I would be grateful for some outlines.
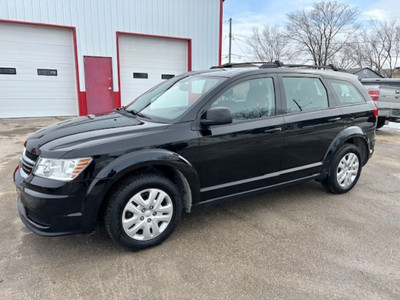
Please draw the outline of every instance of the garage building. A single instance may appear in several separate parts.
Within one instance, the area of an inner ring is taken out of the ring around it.
[[[156,84],[186,71],[205,69],[221,63],[222,9],[223,0],[127,0],[41,0],[35,1],[13,0],[2,0],[0,6],[0,118],[58,116],[70,116],[104,112],[128,103]]]

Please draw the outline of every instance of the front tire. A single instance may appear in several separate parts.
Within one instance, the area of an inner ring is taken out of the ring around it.
[[[137,250],[157,245],[164,241],[174,230],[182,214],[182,202],[181,195],[177,187],[168,179],[162,176],[155,174],[146,174],[132,177],[123,182],[111,197],[106,211],[104,220],[106,229],[111,238],[120,245],[131,250]]]
[[[345,193],[349,191],[354,187],[358,180],[361,173],[362,167],[362,162],[360,150],[356,146],[352,144],[344,144],[339,150],[336,154],[332,161],[330,168],[329,173],[327,177],[323,182],[324,187],[328,189],[330,192],[338,194]]]

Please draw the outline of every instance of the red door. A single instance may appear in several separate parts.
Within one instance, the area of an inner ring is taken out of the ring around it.
[[[114,107],[113,100],[112,70],[112,59],[109,57],[95,57],[85,56],[84,59],[85,76],[86,94],[88,114],[97,114],[112,111]]]

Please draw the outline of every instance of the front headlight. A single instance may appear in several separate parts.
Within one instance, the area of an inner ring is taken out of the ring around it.
[[[76,177],[89,165],[93,158],[62,159],[39,158],[35,166],[33,173],[37,176],[50,179],[66,181],[70,181]]]

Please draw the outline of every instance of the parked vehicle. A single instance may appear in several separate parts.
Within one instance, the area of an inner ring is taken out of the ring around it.
[[[235,65],[226,65],[210,70],[182,74],[155,87],[126,106],[104,115],[78,117],[51,125],[36,132],[27,139],[19,165],[14,174],[14,181],[17,187],[19,213],[24,224],[36,234],[53,236],[94,231],[97,220],[102,219],[111,238],[122,246],[135,250],[159,244],[172,233],[183,211],[190,212],[200,206],[309,180],[318,180],[332,193],[345,193],[352,189],[358,181],[361,171],[374,151],[377,108],[356,77],[342,72],[285,66],[280,63],[267,63],[260,65],[239,68]]]
[[[371,97],[375,102],[379,110],[377,128],[381,128],[390,121],[395,122],[400,122],[400,78],[372,78],[370,79],[362,79],[361,81],[367,90]]]

